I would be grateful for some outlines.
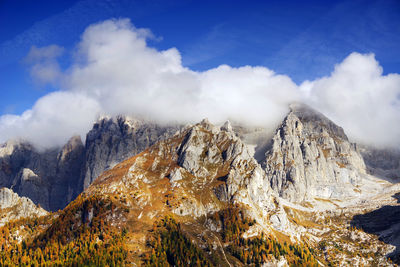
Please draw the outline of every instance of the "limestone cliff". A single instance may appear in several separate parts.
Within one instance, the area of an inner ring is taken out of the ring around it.
[[[359,192],[357,188],[362,182],[362,178],[366,173],[366,166],[355,144],[350,142],[342,129],[320,113],[302,104],[295,104],[291,106],[291,110],[277,130],[270,144],[270,149],[266,152],[263,166],[271,181],[271,186],[284,198],[291,201],[298,202],[316,197],[329,198],[338,198],[356,196]]]

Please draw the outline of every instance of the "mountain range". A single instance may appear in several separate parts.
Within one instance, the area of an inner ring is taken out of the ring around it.
[[[142,266],[349,266],[395,266],[399,263],[400,233],[400,152],[395,149],[381,149],[351,142],[342,128],[317,111],[301,103],[290,104],[290,111],[276,129],[249,127],[227,121],[222,125],[214,125],[206,119],[194,125],[164,125],[125,116],[99,119],[87,134],[84,144],[79,136],[74,136],[61,148],[38,150],[34,145],[18,140],[11,140],[0,146],[0,193],[0,224],[1,265],[43,265]]]

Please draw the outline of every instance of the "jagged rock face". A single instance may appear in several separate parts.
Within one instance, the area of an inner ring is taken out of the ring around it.
[[[263,211],[273,206],[272,201],[274,194],[262,169],[252,156],[245,145],[235,134],[228,123],[221,127],[214,126],[205,120],[201,123],[182,130],[174,136],[158,143],[141,153],[117,165],[112,169],[101,175],[88,189],[86,193],[109,194],[124,196],[133,196],[128,205],[134,209],[138,210],[139,217],[144,219],[162,215],[168,210],[180,216],[198,217],[218,210],[228,203],[240,203],[255,209],[250,209],[254,216],[263,217]]]
[[[1,182],[1,186],[11,188],[20,195],[28,197],[37,204],[41,204],[45,209],[49,209],[49,182],[48,178],[56,174],[56,163],[53,159],[57,156],[57,150],[50,150],[42,152],[38,152],[29,144],[21,142],[8,142],[0,148],[0,165],[2,168],[0,172]]]
[[[291,111],[277,130],[272,140],[271,147],[266,154],[266,158],[263,165],[267,174],[270,178],[272,188],[278,192],[280,196],[291,201],[298,202],[316,197],[327,198],[338,198],[354,196],[358,193],[357,187],[366,171],[364,162],[355,145],[349,142],[342,128],[336,125],[324,116],[304,105],[297,104],[291,106]]]
[[[88,187],[103,171],[112,167],[118,163],[132,156],[137,154],[160,140],[173,135],[181,127],[175,126],[160,126],[154,123],[149,123],[123,116],[119,116],[115,118],[106,118],[101,120],[94,125],[92,130],[87,134],[86,141],[86,150],[85,163],[81,182],[83,189]]]
[[[24,217],[42,216],[48,214],[45,210],[37,206],[29,199],[25,197],[20,197],[10,189],[6,188],[0,188],[0,226],[3,226],[6,222]]]
[[[80,192],[77,191],[79,178],[83,156],[83,146],[80,137],[73,137],[69,141],[62,149],[52,149],[38,152],[32,145],[21,142],[7,142],[0,150],[0,166],[2,166],[0,173],[1,181],[1,185],[12,189],[20,195],[30,198],[34,203],[39,204],[47,210],[56,210],[62,208],[74,197]]]
[[[23,196],[25,196],[39,204],[43,205],[46,209],[50,209],[49,196],[49,187],[47,181],[43,179],[29,168],[23,168],[15,179],[13,184],[11,188],[17,191]]]
[[[8,141],[0,146],[0,186],[7,187],[11,186],[15,176],[21,171],[19,167],[26,164],[27,158],[31,158],[33,157],[32,153],[33,147],[27,144],[14,141]]]
[[[81,192],[81,187],[78,183],[80,179],[80,175],[83,167],[84,162],[85,148],[79,136],[75,136],[70,139],[57,155],[57,160],[56,175],[49,178],[52,186],[51,186],[49,194],[50,200],[50,210],[56,210],[64,207]]]
[[[197,177],[205,177],[209,179],[217,179],[223,183],[214,188],[214,192],[221,201],[230,202],[228,201],[244,203],[256,207],[263,207],[261,210],[271,206],[271,197],[272,191],[269,185],[269,182],[260,166],[253,157],[247,146],[239,139],[233,131],[229,121],[219,128],[205,120],[191,129],[190,129],[178,151],[178,165]]]

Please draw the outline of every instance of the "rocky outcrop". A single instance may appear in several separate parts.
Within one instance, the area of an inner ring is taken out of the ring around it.
[[[272,140],[263,163],[264,168],[271,181],[272,188],[284,198],[291,201],[298,202],[316,197],[327,198],[340,198],[358,195],[357,188],[366,172],[365,164],[355,144],[350,143],[342,128],[336,125],[322,114],[302,104],[295,104],[291,106],[291,110],[277,130]]]
[[[200,123],[183,129],[169,139],[157,143],[136,156],[124,161],[108,171],[104,172],[88,189],[85,193],[92,194],[110,194],[122,198],[133,195],[132,199],[127,198],[127,205],[138,212],[138,216],[144,220],[162,216],[168,211],[180,216],[188,216],[197,218],[219,210],[229,204],[237,204],[247,206],[250,217],[257,218],[261,221],[268,220],[267,215],[269,211],[279,209],[275,192],[271,189],[269,181],[263,170],[241,139],[237,137],[230,124],[226,123],[222,127],[214,126],[208,120],[204,120]],[[274,217],[280,226],[287,224],[287,219],[278,213]]]
[[[271,206],[271,197],[272,191],[269,185],[269,182],[264,172],[244,143],[236,135],[233,131],[229,121],[219,128],[213,125],[204,119],[200,124],[196,125],[188,131],[178,151],[178,165],[198,178],[205,177],[202,179],[216,179],[222,183],[214,189],[217,197],[223,201],[242,202],[252,206],[267,207]]]
[[[36,206],[31,200],[25,197],[20,197],[10,189],[6,188],[0,188],[0,226],[2,226],[9,221],[27,217],[43,216],[47,214],[45,210],[40,207]]]

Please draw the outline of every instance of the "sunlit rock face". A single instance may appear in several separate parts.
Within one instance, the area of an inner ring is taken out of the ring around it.
[[[271,142],[270,149],[266,152],[263,164],[265,170],[271,181],[271,186],[284,198],[291,201],[298,202],[314,197],[331,198],[340,198],[358,195],[357,187],[362,183],[362,178],[366,171],[364,162],[355,144],[350,143],[342,128],[336,125],[323,115],[302,104],[292,104],[291,110],[277,130]]]
[[[48,214],[45,210],[37,206],[29,199],[25,197],[20,197],[10,189],[6,188],[0,188],[0,226],[3,226],[6,222],[17,219],[25,217],[31,217],[38,216],[36,217],[42,216]]]
[[[261,167],[253,157],[247,146],[241,139],[237,137],[229,122],[219,127],[213,125],[204,119],[200,124],[196,125],[190,129],[186,135],[178,151],[178,165],[186,171],[192,174],[198,182],[200,187],[207,179],[209,183],[217,181],[220,183],[213,188],[213,192],[219,200],[225,202],[244,203],[252,207],[254,212],[267,213],[268,209],[275,207],[272,203],[275,195],[270,186],[269,181]]]
[[[204,120],[200,123],[183,128],[171,137],[157,143],[135,156],[117,165],[97,178],[89,187],[86,192],[90,193],[113,194],[117,193],[123,196],[134,195],[138,196],[129,205],[141,207],[141,218],[151,218],[162,215],[169,209],[178,216],[189,216],[196,218],[219,210],[229,204],[240,204],[249,207],[248,212],[253,217],[264,220],[269,211],[277,209],[274,201],[277,196],[270,186],[269,180],[260,165],[253,157],[246,145],[235,133],[228,122],[221,127],[211,124],[208,120]],[[282,216],[281,221],[286,222]]]

